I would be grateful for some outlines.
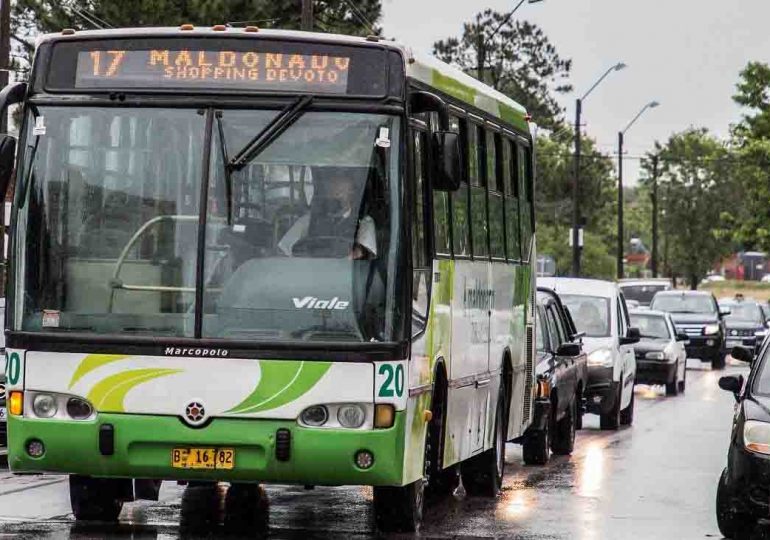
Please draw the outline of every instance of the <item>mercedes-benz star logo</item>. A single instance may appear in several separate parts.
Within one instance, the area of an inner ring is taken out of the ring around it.
[[[186,406],[185,413],[185,419],[191,424],[199,424],[204,421],[205,417],[205,408],[202,403],[197,401],[193,401]]]

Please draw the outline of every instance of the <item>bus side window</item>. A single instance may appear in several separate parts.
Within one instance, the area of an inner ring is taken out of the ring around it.
[[[501,159],[501,138],[499,133],[487,132],[487,168],[489,172],[488,189],[490,248],[491,254],[494,259],[505,260],[505,242],[503,202],[503,195],[504,189],[502,184],[503,170]]]
[[[413,133],[412,146],[412,174],[413,178],[412,209],[412,265],[413,269],[412,310],[420,317],[413,317],[412,334],[414,335],[424,330],[428,311],[428,293],[430,270],[428,265],[425,214],[425,209],[427,200],[425,191],[427,174],[427,135],[425,131],[414,129]]]
[[[453,252],[455,257],[470,257],[470,251],[468,213],[468,178],[467,173],[458,190],[451,193],[452,219],[452,232]],[[459,125],[461,148],[461,153],[463,157],[463,162],[467,164],[469,161],[469,145],[468,122],[464,119],[460,119]]]
[[[452,253],[450,210],[450,192],[433,190],[432,194],[433,204],[433,216],[434,244],[436,255],[442,257],[451,257]],[[450,118],[450,130],[454,132],[459,132],[459,119],[454,116]],[[438,130],[438,124],[432,121],[432,125]]]
[[[489,257],[486,197],[486,175],[484,170],[486,163],[486,144],[484,128],[471,124],[469,132],[474,134],[469,140],[469,155],[471,160],[469,164],[471,200],[471,225],[473,258],[485,259]]]
[[[533,183],[530,160],[531,152],[529,148],[519,144],[518,146],[518,177],[519,191],[521,239],[522,259],[528,262],[530,255],[531,245],[531,241],[533,233],[532,216],[533,212],[532,201],[532,193]]]
[[[519,213],[517,160],[516,147],[511,140],[506,139],[503,144],[503,173],[504,177],[503,181],[505,190],[505,219],[507,256],[509,261],[521,261],[519,227]]]

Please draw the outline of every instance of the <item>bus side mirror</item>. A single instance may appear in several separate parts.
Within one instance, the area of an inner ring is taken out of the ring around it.
[[[4,198],[10,180],[12,175],[14,165],[16,145],[16,139],[9,134],[0,135],[0,201]]]
[[[441,191],[455,191],[460,188],[461,178],[461,158],[459,140],[459,134],[448,131],[438,131],[433,134],[432,146],[433,156],[433,168],[432,183],[433,189]]]

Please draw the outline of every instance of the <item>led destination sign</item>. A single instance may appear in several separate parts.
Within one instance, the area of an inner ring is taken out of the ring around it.
[[[347,93],[351,60],[350,56],[333,55],[304,50],[302,54],[248,50],[206,50],[201,48],[177,49],[160,48],[142,50],[108,49],[78,51],[73,87],[80,89],[119,88],[168,89],[182,89],[187,87],[250,90],[304,92],[342,94]]]

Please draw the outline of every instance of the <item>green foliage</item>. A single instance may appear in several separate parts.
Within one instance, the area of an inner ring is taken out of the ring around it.
[[[569,227],[564,227],[542,222],[538,223],[537,235],[538,249],[539,254],[548,254],[556,260],[557,275],[569,275],[571,270],[571,255],[572,249],[569,245]],[[603,237],[589,231],[585,233],[584,240],[585,245],[582,252],[581,265],[582,275],[593,278],[613,280],[615,276],[615,257],[609,252],[607,243]]]
[[[480,42],[484,44],[481,51],[485,82],[523,105],[541,126],[554,127],[559,121],[562,111],[553,94],[568,92],[573,88],[567,83],[572,61],[561,58],[542,30],[535,25],[525,21],[513,21],[508,14],[487,10],[478,15],[477,21],[465,23],[462,36],[449,38],[434,43],[434,54],[442,60],[456,65],[473,75],[477,75]]]
[[[736,138],[743,140],[761,139],[770,137],[770,65],[760,62],[749,62],[740,75],[740,79],[737,85],[737,92],[733,97],[734,101],[748,110],[743,116],[742,122],[735,129]]]

